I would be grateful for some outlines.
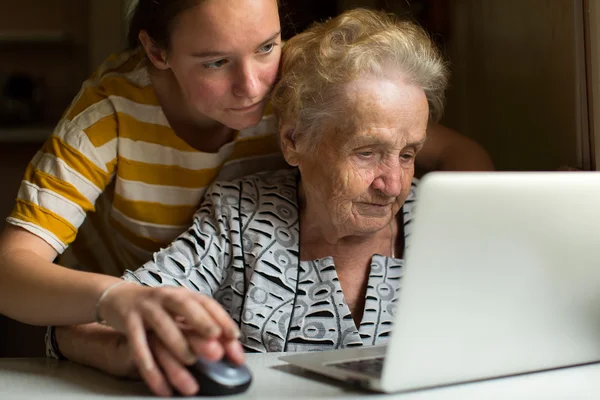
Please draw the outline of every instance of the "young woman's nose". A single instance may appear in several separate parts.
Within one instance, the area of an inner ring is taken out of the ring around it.
[[[254,99],[260,95],[259,67],[250,62],[246,62],[241,64],[239,67],[235,83],[234,81],[233,91],[236,96],[250,99]]]

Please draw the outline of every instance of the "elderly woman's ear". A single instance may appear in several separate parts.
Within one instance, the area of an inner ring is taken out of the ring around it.
[[[290,124],[286,124],[282,122],[279,127],[280,131],[280,141],[283,155],[287,163],[291,166],[295,167],[299,165],[299,159],[297,139],[295,128],[295,126]]]

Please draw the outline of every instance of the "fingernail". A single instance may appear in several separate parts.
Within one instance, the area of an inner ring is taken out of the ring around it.
[[[239,329],[237,327],[233,327],[230,331],[230,333],[231,337],[235,339],[239,339],[241,337],[241,333]]]
[[[192,379],[193,380],[186,380],[183,385],[182,390],[182,392],[186,395],[194,395],[198,393],[199,389],[199,387],[197,383]]]
[[[241,361],[241,363],[243,363],[245,358],[245,354],[244,349],[241,343],[239,342],[240,341],[236,342],[236,349]]]
[[[190,365],[194,364],[196,362],[197,358],[197,357],[189,347],[186,352],[186,363]]]
[[[206,334],[210,337],[214,337],[219,336],[221,332],[219,328],[215,326],[211,326],[213,327],[208,328],[206,332]]]
[[[237,341],[236,344],[236,345],[241,353],[244,354],[244,350],[243,346],[241,342]]]
[[[153,369],[154,365],[152,361],[148,360],[143,360],[142,362],[142,366],[143,370],[147,371],[151,371]]]

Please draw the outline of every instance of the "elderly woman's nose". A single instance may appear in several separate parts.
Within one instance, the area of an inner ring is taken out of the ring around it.
[[[254,99],[260,95],[260,89],[259,68],[248,61],[248,63],[243,63],[239,66],[233,87],[234,94],[239,97],[245,97],[250,99]],[[248,106],[252,104],[247,104]]]
[[[396,197],[400,195],[402,190],[402,172],[400,166],[393,166],[384,169],[375,179],[372,184],[373,188],[381,192],[385,195],[391,197]]]

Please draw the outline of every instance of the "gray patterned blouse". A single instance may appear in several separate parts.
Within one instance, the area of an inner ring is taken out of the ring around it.
[[[193,226],[179,237],[167,248],[156,253],[152,260],[134,272],[126,271],[125,279],[150,286],[181,286],[214,297],[240,326],[242,334],[241,342],[247,352],[311,351],[359,346],[385,344],[389,336],[403,270],[403,260],[374,254],[372,259],[363,318],[360,325],[356,326],[344,297],[332,257],[299,262],[299,215],[297,197],[298,170],[282,170],[253,175],[229,182],[217,182],[208,189],[203,203],[194,218]],[[410,230],[415,186],[414,182],[403,210],[405,239]]]

